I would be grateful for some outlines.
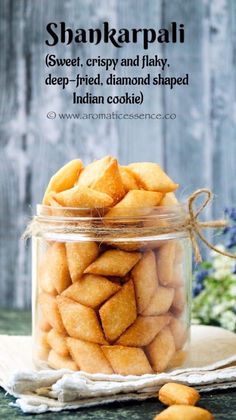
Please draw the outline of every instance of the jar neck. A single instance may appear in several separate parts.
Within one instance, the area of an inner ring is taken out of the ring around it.
[[[167,207],[139,208],[133,208],[125,209],[125,215],[123,209],[118,213],[116,217],[108,217],[107,213],[109,209],[85,209],[56,207],[37,205],[37,214],[31,223],[30,230],[30,236],[67,235],[73,235],[77,234],[102,238],[109,236],[116,237],[129,237],[161,235],[186,235],[186,211],[182,205]]]

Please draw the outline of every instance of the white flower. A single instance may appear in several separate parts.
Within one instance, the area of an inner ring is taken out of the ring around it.
[[[214,250],[212,253],[213,260],[212,258],[212,263],[214,271],[214,277],[217,279],[221,279],[228,276],[232,274],[235,268],[235,262],[233,259],[223,255],[219,254],[217,254]],[[225,250],[224,246],[223,246],[219,244],[216,246],[219,250],[223,251]]]
[[[222,326],[223,327],[229,330],[233,331],[235,330],[236,322],[236,314],[235,314],[231,311],[227,311],[223,313],[222,314],[220,321]]]
[[[223,302],[220,304],[216,305],[212,307],[212,315],[213,317],[217,317],[221,314],[225,312],[224,311],[228,308],[228,302]]]
[[[221,256],[221,257],[214,260],[213,263],[214,268],[220,268],[222,267],[227,268],[233,268],[235,263],[233,259],[225,256]]]
[[[227,268],[223,268],[216,270],[214,273],[214,277],[216,280],[220,280],[230,275],[231,275],[232,271]]]
[[[230,290],[229,290],[231,295],[236,297],[236,281],[234,285],[231,285]],[[234,275],[235,280],[236,280],[236,276]]]

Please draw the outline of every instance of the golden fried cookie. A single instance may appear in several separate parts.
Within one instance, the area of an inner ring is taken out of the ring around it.
[[[152,191],[156,191],[164,193],[175,191],[178,185],[173,182],[161,168],[158,164],[149,162],[140,162],[136,163],[133,163],[128,166],[134,174],[139,184],[141,184],[145,190]]]
[[[162,328],[168,324],[171,318],[167,315],[163,316],[152,316],[148,317],[138,316],[134,322],[119,338],[116,343],[117,344],[125,346],[138,347],[142,347],[148,345],[160,331]]]
[[[57,202],[55,198],[52,197],[54,197],[56,193],[52,192],[51,192],[48,197],[48,205],[52,207],[53,207],[57,208],[55,210],[57,209],[62,209],[62,206]],[[54,214],[53,210],[55,209],[52,209],[51,215],[52,214]]]
[[[49,183],[45,193],[44,195],[43,202],[44,205],[48,205],[49,203],[48,201],[49,193],[53,191],[56,192],[60,192],[68,189],[72,187],[75,183],[76,182],[83,167],[81,160],[77,159],[76,159],[69,162],[64,166],[54,175],[52,177]]]
[[[37,338],[37,344],[38,342],[39,346],[43,346],[47,348],[50,348],[50,343],[48,341],[48,334],[45,332],[39,332]]]
[[[176,240],[175,243],[175,264],[177,265],[183,262],[184,252],[183,246],[181,242],[182,241]]]
[[[166,409],[156,416],[153,420],[214,420],[214,418],[212,414],[208,411],[202,408],[193,406],[181,405],[172,405]]]
[[[151,251],[147,251],[135,267],[132,271],[132,276],[134,284],[137,303],[138,313],[142,313],[147,307],[155,291],[158,284],[157,270],[156,265],[155,254]]]
[[[139,188],[139,186],[136,180],[134,175],[130,169],[129,171],[129,168],[125,166],[121,166],[120,164],[119,169],[122,181],[123,184],[126,192],[130,191],[131,190],[138,190]]]
[[[151,298],[149,303],[145,310],[141,313],[146,316],[160,315],[166,313],[170,308],[173,301],[174,293],[175,292],[173,288],[169,288],[160,286],[158,287],[157,287],[154,293]]]
[[[58,296],[57,299],[59,310],[65,327],[68,333],[72,337],[77,338],[101,344],[105,344],[106,342],[102,331],[95,311],[91,308],[89,308],[66,297],[62,296]]]
[[[171,206],[178,205],[179,203],[174,193],[172,192],[168,192],[170,193],[166,193],[160,203],[160,206]]]
[[[40,266],[39,277],[40,285],[45,292],[52,293],[56,290],[59,294],[60,293],[71,284],[71,280],[66,257],[66,252],[64,243],[55,242],[54,244],[49,247],[42,261]]]
[[[42,360],[47,360],[50,349],[50,346],[47,339],[47,333],[45,332],[39,332],[37,338],[36,352],[38,357]]]
[[[176,262],[174,263],[173,272],[173,279],[171,283],[169,285],[170,287],[174,287],[175,288],[183,286],[184,283],[184,279],[183,268],[182,264],[176,264]]]
[[[50,331],[52,327],[51,326],[47,321],[42,318],[38,321],[39,329],[40,329],[45,332],[49,332]]]
[[[115,241],[117,242],[110,242],[110,244],[122,250],[130,252],[135,251],[139,251],[142,247],[143,243],[133,241],[121,242]]]
[[[186,301],[186,299],[184,287],[179,287],[175,289],[175,291],[174,298],[172,303],[171,310],[175,315],[180,315],[183,311],[185,307]]]
[[[167,383],[160,388],[158,395],[159,400],[164,404],[169,406],[172,405],[178,404],[179,405],[189,405],[193,406],[199,401],[200,397],[198,391],[191,387],[187,386],[183,384],[177,383],[171,382],[173,383]]]
[[[173,281],[174,281],[174,272],[175,250],[175,241],[168,241],[162,245],[157,251],[157,269],[158,277],[159,281],[162,286],[171,286]]]
[[[100,192],[105,193],[113,199],[113,205],[117,202],[124,196],[125,192],[118,166],[117,160],[110,156],[107,156],[99,160],[93,162],[85,167],[85,169],[81,173],[77,185],[80,187],[89,187]]]
[[[150,208],[159,204],[164,194],[158,192],[139,190],[130,190],[121,201],[109,210],[105,217],[106,219],[110,218],[119,217],[139,217],[143,215],[149,214],[151,210]]]
[[[50,348],[43,346],[37,346],[35,352],[36,352],[36,356],[39,360],[43,361],[47,361],[50,350]]]
[[[182,366],[185,362],[187,358],[187,351],[185,350],[178,350],[171,359],[169,363],[168,364],[167,368],[170,369],[176,369],[174,368],[178,367]]]
[[[68,356],[66,357],[60,355],[53,350],[52,349],[49,353],[48,360],[48,365],[54,369],[67,369],[75,371],[77,371],[80,369],[79,368],[73,360],[69,357]]]
[[[74,300],[88,307],[95,308],[100,305],[111,296],[115,293],[120,290],[120,286],[118,284],[111,281],[102,276],[91,274],[87,274],[82,276],[79,280],[74,283],[67,289],[62,293],[62,295]]]
[[[175,346],[174,339],[168,326],[165,326],[156,337],[146,348],[146,353],[151,365],[156,372],[162,372],[166,369],[175,352]]]
[[[133,347],[127,347],[116,345],[111,346],[102,346],[102,349],[106,357],[110,363],[115,373],[123,375],[140,375],[144,374],[153,373],[152,369],[144,352],[142,349]]]
[[[113,249],[106,251],[102,254],[90,265],[86,268],[85,273],[90,273],[102,275],[107,276],[113,276],[124,277],[133,267],[137,263],[141,257],[141,254],[136,252],[127,252],[120,250]]]
[[[97,191],[87,187],[81,187],[77,185],[72,188],[62,192],[58,193],[54,193],[51,197],[55,199],[60,205],[65,207],[88,208],[95,208],[108,207],[112,205],[113,199],[108,195],[106,193]]]
[[[65,329],[61,318],[56,299],[55,297],[49,294],[45,293],[41,293],[38,298],[38,302],[47,322],[60,333],[65,333]]]
[[[81,210],[76,210],[72,208],[71,209],[65,208],[57,202],[55,198],[53,198],[55,195],[55,193],[51,192],[48,197],[48,204],[50,207],[50,214],[54,216],[63,217],[70,217],[81,216]],[[84,209],[83,211],[83,216],[84,214]]]
[[[56,351],[59,355],[64,356],[68,356],[69,352],[68,351],[66,340],[66,335],[60,333],[54,329],[51,329],[47,335],[47,340],[51,348]]]
[[[121,290],[119,291],[103,304],[99,311],[103,329],[106,337],[108,341],[112,342],[116,340],[135,320],[137,315],[134,288],[132,280],[130,280],[122,286]]]
[[[39,331],[36,337],[36,353],[38,358],[42,360],[47,360],[49,352],[51,348],[48,341],[46,332]]]
[[[70,353],[72,357],[83,372],[84,371],[91,373],[97,373],[112,374],[113,370],[110,364],[106,358],[101,348],[98,344],[88,342],[73,338],[68,338],[67,342]]]
[[[169,325],[171,332],[174,338],[176,350],[178,350],[182,348],[187,338],[186,329],[183,323],[180,319],[173,317],[172,317]]]
[[[48,322],[44,315],[40,306],[40,304],[37,309],[37,323],[40,330],[44,332],[48,332],[52,328],[50,324]]]
[[[66,242],[66,251],[69,270],[73,283],[77,281],[81,276],[86,268],[96,259],[99,253],[99,247],[97,243],[92,241],[90,242]]]

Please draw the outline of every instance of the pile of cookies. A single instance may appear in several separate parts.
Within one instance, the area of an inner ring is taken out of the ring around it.
[[[185,252],[181,240],[174,239],[146,242],[133,241],[109,242],[81,239],[78,234],[78,239],[69,242],[49,241],[42,239],[44,251],[40,253],[37,271],[37,296],[35,324],[36,362],[44,361],[54,369],[65,368],[93,373],[98,373],[129,375],[139,375],[164,371],[182,364],[186,354],[184,346],[187,339],[187,330],[185,320],[186,307],[185,274],[184,266]],[[108,221],[120,217],[138,216],[140,209],[144,208],[146,215],[158,206],[173,206],[178,204],[173,191],[178,187],[156,163],[134,163],[123,167],[112,157],[108,156],[83,167],[81,160],[73,160],[63,167],[52,177],[43,199],[43,204],[52,208],[64,208],[103,209],[104,219]]]
[[[177,383],[167,383],[163,385],[159,391],[158,396],[159,400],[165,405],[169,407],[163,411],[159,414],[155,416],[153,420],[213,420],[214,418],[212,414],[207,410],[203,408],[195,406],[200,399],[200,395],[196,389],[190,387],[183,384]]]

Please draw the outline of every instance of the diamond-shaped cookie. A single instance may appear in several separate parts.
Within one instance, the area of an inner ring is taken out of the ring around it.
[[[134,288],[132,280],[130,280],[114,295],[100,308],[99,313],[101,320],[103,329],[106,337],[108,341],[112,342],[116,340],[135,320],[137,315]]]

